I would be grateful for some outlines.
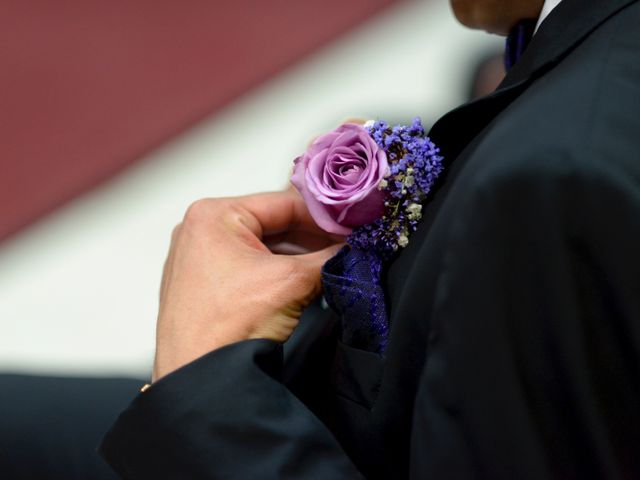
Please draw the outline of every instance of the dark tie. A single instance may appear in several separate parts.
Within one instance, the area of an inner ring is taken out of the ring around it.
[[[507,71],[514,66],[521,57],[532,39],[537,21],[529,19],[520,21],[510,32],[506,40],[504,59],[505,67]]]

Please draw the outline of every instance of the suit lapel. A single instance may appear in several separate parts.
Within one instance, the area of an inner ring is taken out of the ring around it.
[[[511,70],[498,89],[508,88],[530,78],[539,76],[562,59],[600,25],[619,11],[638,0],[563,0],[542,24],[539,30],[535,35],[519,61]]]
[[[560,4],[544,22],[519,61],[509,72],[496,91],[487,96],[457,108],[442,117],[432,128],[429,135],[441,148],[449,161],[458,157],[460,153],[492,119],[524,91],[530,82],[543,74],[555,65],[588,36],[596,28],[617,12],[638,0],[563,0]]]
[[[423,209],[423,216],[417,231],[413,233],[409,244],[390,266],[387,272],[385,285],[390,309],[391,337],[403,337],[410,338],[411,331],[417,334],[415,326],[406,321],[404,326],[399,325],[398,319],[408,319],[415,308],[412,298],[415,298],[415,292],[406,289],[414,274],[425,269],[419,265],[428,264],[428,272],[439,272],[438,258],[439,246],[445,240],[443,235],[430,235],[434,223],[441,211],[441,207],[460,172],[463,168],[476,143],[482,136],[483,131],[527,86],[529,82],[522,82],[473,102],[462,106],[442,117],[431,130],[429,135],[440,149],[444,157],[445,170],[442,179],[438,180],[436,187],[431,193],[431,198]],[[419,287],[423,293],[420,298],[427,312],[430,308],[430,298],[424,293],[432,290],[436,285],[422,283]],[[391,339],[387,352],[390,359],[396,346]],[[399,329],[409,328],[407,335],[394,333]],[[435,281],[436,277],[430,274],[430,282]],[[429,329],[425,324],[421,328]],[[416,281],[411,284],[416,287]]]
[[[622,9],[639,0],[563,0],[560,4],[544,22],[519,61],[510,71],[496,91],[488,96],[462,106],[443,116],[433,127],[429,134],[443,150],[449,159],[456,158],[466,146],[489,122],[524,90],[530,81],[538,77],[556,64],[603,22]]]
[[[395,318],[405,316],[402,310],[404,289],[418,254],[427,237],[451,186],[466,163],[483,131],[496,117],[527,89],[530,84],[554,66],[601,24],[622,9],[639,0],[563,0],[539,29],[521,59],[510,71],[496,91],[487,96],[457,108],[440,118],[428,134],[441,149],[446,167],[444,177],[433,193],[432,200],[426,205],[423,218],[419,227],[412,237],[410,244],[391,266],[388,272],[386,286],[392,313],[392,329]],[[429,271],[437,271],[437,265],[429,265]]]
[[[526,86],[527,82],[523,81],[503,89],[496,91],[489,95],[457,108],[440,118],[434,125],[429,133],[429,137],[440,147],[447,167],[454,161],[467,146],[490,122],[494,118],[520,94]]]

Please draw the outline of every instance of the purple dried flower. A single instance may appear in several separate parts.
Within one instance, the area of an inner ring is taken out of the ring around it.
[[[366,125],[366,129],[378,146],[386,152],[389,163],[389,174],[391,181],[385,181],[381,186],[387,195],[383,217],[371,223],[354,229],[347,240],[351,247],[366,250],[375,250],[383,256],[390,256],[400,248],[404,248],[409,243],[409,237],[416,229],[422,214],[422,203],[432,188],[436,180],[444,168],[442,164],[443,159],[439,154],[439,150],[426,135],[420,118],[415,118],[410,126],[397,125],[391,128],[385,121],[379,121]]]

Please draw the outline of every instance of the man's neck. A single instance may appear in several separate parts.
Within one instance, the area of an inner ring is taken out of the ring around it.
[[[534,33],[535,34],[542,23],[547,17],[555,7],[557,7],[561,0],[545,0],[542,10],[535,28]]]

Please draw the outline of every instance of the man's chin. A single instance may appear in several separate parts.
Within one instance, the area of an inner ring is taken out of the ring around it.
[[[520,5],[516,8],[508,8],[502,0],[450,0],[451,7],[455,16],[460,23],[469,28],[479,30],[483,30],[489,33],[503,36],[507,36],[509,33],[518,22],[529,18],[533,19],[537,18],[543,2],[532,1],[524,7]]]

